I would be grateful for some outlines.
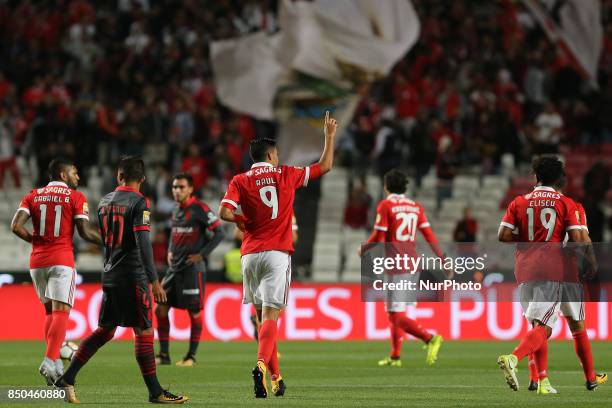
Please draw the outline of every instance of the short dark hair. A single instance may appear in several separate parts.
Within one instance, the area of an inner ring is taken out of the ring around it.
[[[254,162],[261,162],[266,160],[269,150],[276,147],[276,140],[269,138],[260,138],[250,141],[250,156]]]
[[[393,169],[384,174],[384,180],[385,188],[391,193],[398,194],[402,194],[406,192],[408,181],[407,175],[402,171],[397,169]]]
[[[565,172],[563,162],[558,157],[551,155],[545,155],[534,158],[532,164],[532,168],[538,182],[545,186],[549,186],[562,187],[564,183]]]
[[[57,157],[50,162],[48,168],[48,172],[49,176],[52,181],[59,180],[61,179],[61,172],[65,170],[68,167],[74,166],[74,162],[66,157]]]
[[[190,174],[185,172],[180,172],[182,173],[178,173],[173,177],[173,181],[182,179],[186,180],[189,186],[193,186],[193,178]]]
[[[127,182],[139,182],[143,180],[145,176],[145,167],[144,162],[141,156],[126,156],[121,158],[118,165],[118,169],[119,173],[123,175],[123,179]]]

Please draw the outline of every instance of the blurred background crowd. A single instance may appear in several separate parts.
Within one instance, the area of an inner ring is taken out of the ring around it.
[[[0,183],[20,187],[22,172],[30,172],[36,186],[46,183],[46,165],[59,153],[75,159],[85,186],[93,179],[100,181],[92,187],[100,193],[112,190],[114,162],[123,154],[144,154],[151,174],[145,192],[155,200],[157,209],[168,214],[172,207],[169,184],[172,174],[180,170],[192,173],[198,192],[220,196],[231,176],[249,167],[248,142],[258,136],[274,136],[275,124],[257,120],[227,109],[217,101],[208,48],[212,40],[235,37],[262,30],[271,33],[278,31],[277,2],[264,0],[221,0],[204,2],[195,0],[71,0],[21,1],[0,0]],[[425,174],[435,171],[438,211],[442,201],[452,195],[452,179],[462,174],[521,176],[534,154],[577,152],[579,172],[572,175],[578,180],[568,186],[572,194],[587,202],[593,217],[600,217],[602,227],[608,222],[600,209],[610,198],[610,160],[612,153],[612,0],[602,0],[604,44],[598,71],[598,87],[593,87],[549,40],[519,1],[412,0],[422,24],[419,42],[386,78],[381,78],[365,91],[354,118],[340,138],[338,146],[339,164],[350,170],[349,198],[343,221],[354,228],[366,228],[370,225],[373,200],[379,197],[365,181],[367,174],[381,175],[392,167],[404,167],[414,178],[418,189]],[[476,239],[475,225],[468,208],[454,238],[458,240]]]

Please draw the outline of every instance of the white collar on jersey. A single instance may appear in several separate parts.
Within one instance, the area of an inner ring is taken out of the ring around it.
[[[406,198],[404,194],[398,194],[393,193],[389,194],[387,198],[389,199],[398,198]]]
[[[257,162],[252,165],[251,168],[260,167],[268,166],[272,167],[274,166],[270,163],[266,162]]]
[[[554,188],[546,186],[536,186],[535,188],[534,186],[534,191],[544,191],[553,192],[557,192]]]
[[[66,183],[59,181],[50,181],[47,186],[59,186],[68,188],[68,185]]]

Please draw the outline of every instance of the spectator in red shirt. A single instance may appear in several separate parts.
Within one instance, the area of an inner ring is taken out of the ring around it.
[[[459,143],[459,136],[454,132],[443,125],[439,119],[433,119],[431,122],[431,132],[430,136],[436,147],[439,148],[441,140],[445,138],[449,138],[452,145],[457,147]]]
[[[0,102],[1,102],[6,98],[10,96],[10,95],[13,91],[13,87],[11,83],[5,78],[4,74],[1,70],[0,73]]]
[[[463,213],[463,219],[459,220],[455,227],[453,234],[453,240],[456,242],[475,242],[478,226],[477,220],[472,217],[471,210],[469,207],[465,207]]]
[[[365,182],[362,178],[356,186],[352,189],[347,203],[344,210],[344,224],[352,229],[368,228],[368,213],[372,203],[372,198],[368,192]]]
[[[396,117],[401,121],[403,126],[406,131],[409,131],[414,123],[420,104],[419,94],[415,86],[408,81],[406,79],[403,75],[399,74],[397,76],[397,81],[393,89],[396,113]]]
[[[205,186],[208,180],[208,171],[205,160],[200,156],[200,147],[196,144],[191,144],[189,147],[189,156],[185,157],[181,165],[181,172],[185,172],[191,175],[193,179],[194,192],[201,190],[201,188]]]

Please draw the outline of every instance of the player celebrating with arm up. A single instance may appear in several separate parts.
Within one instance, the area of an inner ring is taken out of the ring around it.
[[[78,403],[74,389],[75,380],[78,372],[101,347],[113,338],[117,326],[132,327],[135,335],[135,354],[142,375],[149,392],[149,402],[157,403],[180,404],[188,400],[187,396],[176,396],[162,388],[157,378],[153,342],[151,284],[155,301],[162,303],[166,303],[166,295],[158,279],[153,259],[153,253],[149,235],[150,229],[150,210],[149,201],[140,192],[140,187],[145,177],[144,161],[139,157],[129,156],[120,160],[117,176],[119,186],[112,192],[103,197],[98,206],[98,217],[101,227],[104,250],[103,296],[100,308],[98,328],[81,343],[70,365],[62,377],[55,384],[66,389],[69,402]]]
[[[30,259],[30,273],[37,294],[44,306],[46,315],[44,327],[46,346],[45,356],[39,368],[40,373],[46,380],[48,385],[52,385],[63,373],[63,364],[60,358],[60,349],[65,337],[69,314],[74,302],[75,280],[73,237],[75,224],[80,236],[84,239],[95,244],[102,244],[98,230],[89,223],[88,205],[85,196],[76,190],[79,179],[77,169],[71,161],[61,158],[55,158],[49,165],[50,183],[45,187],[32,190],[22,201],[13,219],[11,226],[12,232],[20,238],[32,244],[32,251]],[[32,218],[33,232],[31,233],[24,227],[29,217]]]
[[[244,240],[241,247],[241,263],[243,278],[243,304],[252,303],[257,311],[261,325],[259,332],[258,356],[256,366],[252,371],[255,398],[266,398],[268,394],[265,377],[268,368],[271,372],[272,384],[272,392],[277,396],[283,396],[285,389],[285,385],[281,377],[277,357],[277,320],[281,310],[286,307],[291,275],[291,256],[293,252],[292,235],[292,215],[295,190],[308,184],[309,180],[315,179],[331,170],[333,162],[334,139],[338,123],[326,113],[324,123],[325,145],[320,159],[317,163],[304,168],[278,165],[278,151],[273,139],[258,139],[251,142],[250,153],[254,163],[249,171],[235,176],[231,181],[219,208],[220,216],[223,220],[236,223],[240,229],[244,231]],[[240,205],[242,215],[234,214]]]
[[[160,352],[156,361],[161,364],[170,364],[169,347],[169,320],[168,316],[169,308],[173,307],[188,310],[191,323],[191,333],[189,350],[187,354],[181,361],[177,362],[177,366],[191,366],[196,363],[195,357],[202,330],[202,313],[204,294],[204,283],[202,275],[204,271],[204,259],[217,247],[224,237],[220,221],[207,205],[193,197],[193,180],[190,174],[181,173],[174,176],[172,187],[173,196],[178,205],[172,216],[172,232],[168,255],[169,268],[162,282],[163,287],[167,295],[167,303],[159,303],[155,311],[158,323],[158,335],[160,346]]]
[[[430,245],[435,254],[442,258],[443,254],[438,245],[437,239],[426,216],[425,211],[422,205],[408,198],[404,195],[408,181],[407,176],[399,170],[394,169],[384,174],[384,188],[386,196],[378,205],[374,231],[366,243],[399,243],[410,252],[415,251],[416,230],[418,229]],[[434,365],[443,340],[442,336],[429,333],[417,322],[405,315],[407,303],[401,299],[392,299],[397,292],[389,291],[385,308],[388,314],[391,334],[391,356],[377,362],[379,366],[388,366],[401,367],[400,354],[404,332],[422,340],[426,344],[427,352],[426,361],[428,365]],[[358,252],[361,257],[361,247]],[[416,256],[416,252],[412,255]]]

